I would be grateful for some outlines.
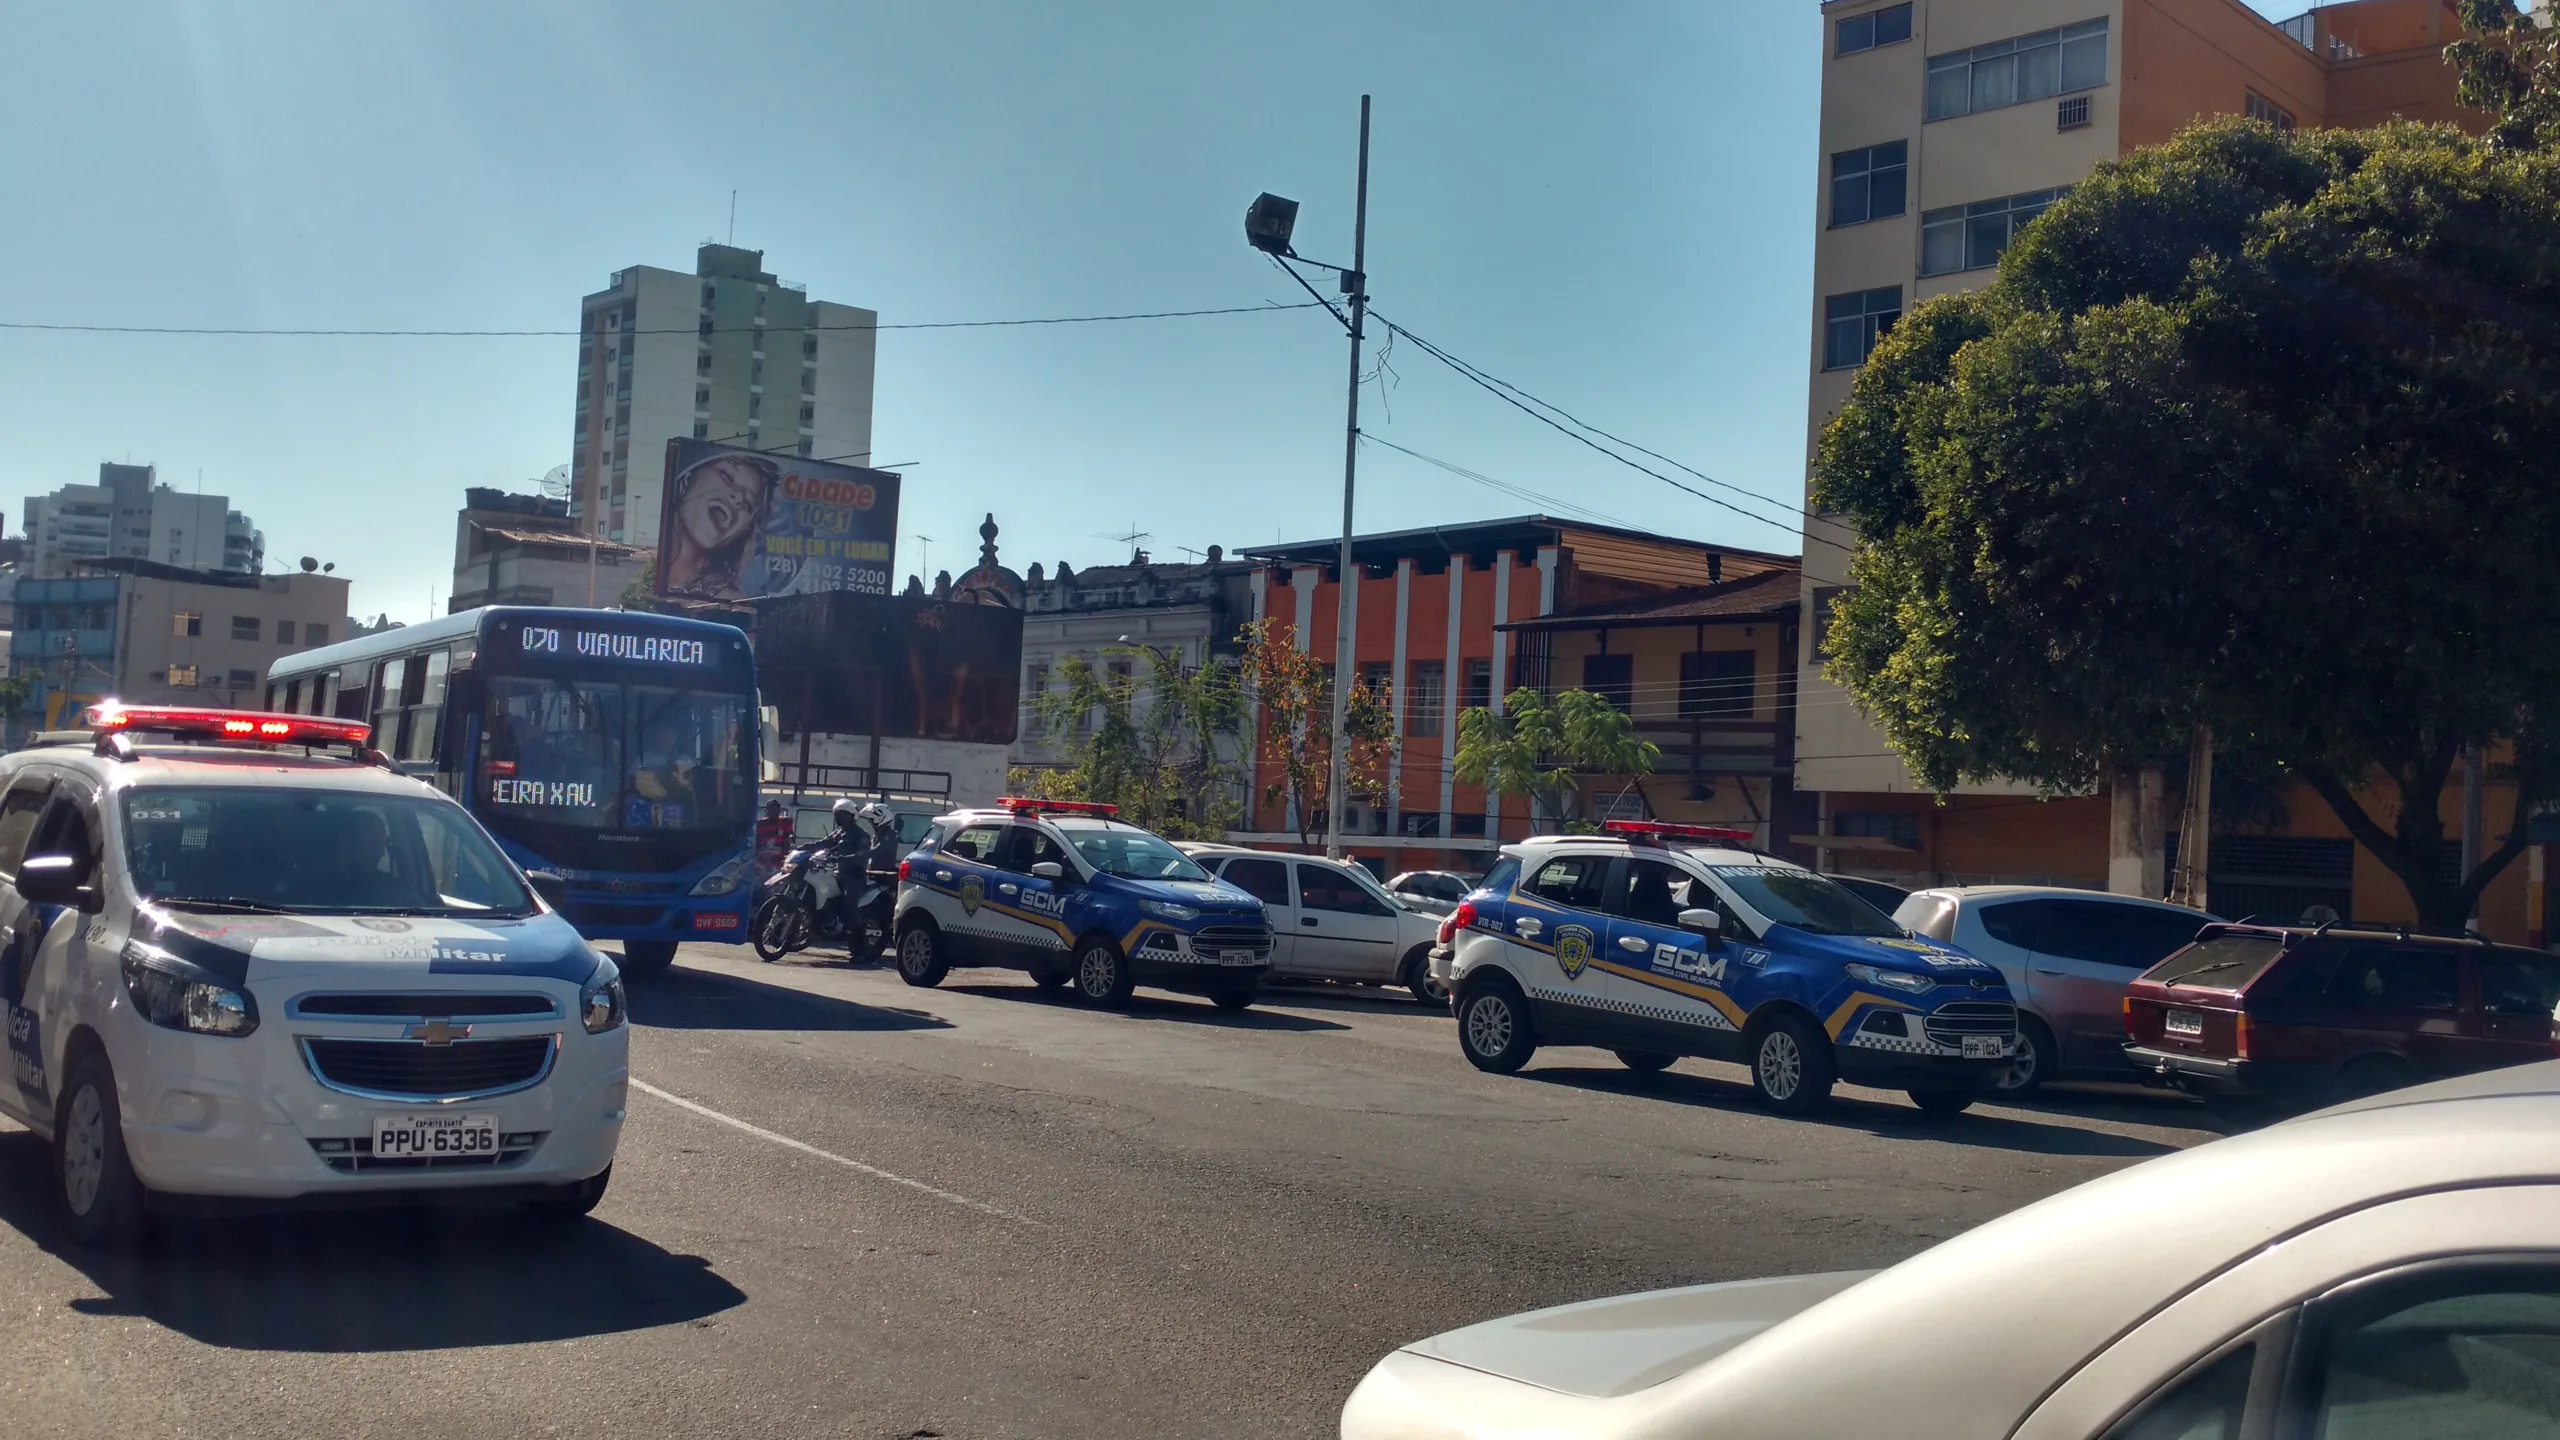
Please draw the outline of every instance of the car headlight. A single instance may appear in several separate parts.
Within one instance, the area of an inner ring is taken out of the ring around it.
[[[602,1034],[622,1026],[628,1017],[625,990],[617,969],[610,960],[599,956],[597,971],[582,989],[580,996],[580,1012],[585,1029],[591,1034]]]
[[[138,942],[129,942],[123,952],[122,969],[125,987],[137,1013],[151,1023],[175,1030],[230,1037],[246,1036],[256,1028],[259,1019],[252,998],[198,966]]]
[[[1171,921],[1188,922],[1198,919],[1202,913],[1198,908],[1173,902],[1149,900],[1139,900],[1139,907],[1144,913]]]
[[[692,887],[690,894],[697,897],[721,896],[732,893],[752,878],[755,872],[753,857],[741,855],[725,863],[706,875]]]
[[[1858,983],[1913,993],[1923,992],[1933,988],[1937,983],[1933,977],[1861,963],[1852,963],[1844,966],[1845,973]]]

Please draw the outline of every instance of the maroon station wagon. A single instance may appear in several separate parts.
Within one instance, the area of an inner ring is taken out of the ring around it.
[[[2145,1075],[2200,1094],[2254,1096],[2291,1104],[2329,1104],[2436,1078],[2549,1059],[2560,1050],[2560,957],[2524,948],[2371,929],[2214,925],[2131,983],[2124,1001],[2127,1059]]]

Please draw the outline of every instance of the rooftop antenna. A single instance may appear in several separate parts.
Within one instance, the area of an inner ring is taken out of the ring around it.
[[[730,198],[728,232],[728,244],[734,247],[735,214],[736,208],[737,191],[733,188]]]
[[[920,533],[915,533],[910,537],[919,541],[922,547],[920,558],[920,563],[923,573],[930,575],[931,569],[929,560],[930,546],[934,537]]]
[[[1117,533],[1107,532],[1097,532],[1095,537],[1118,542],[1132,551],[1133,563],[1140,543],[1153,537],[1151,533],[1138,529],[1133,525],[1129,531]]]
[[[1206,561],[1206,552],[1192,547],[1176,545],[1175,549],[1188,556],[1194,557],[1198,561]]]

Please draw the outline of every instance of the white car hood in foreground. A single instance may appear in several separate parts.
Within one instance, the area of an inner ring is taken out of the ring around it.
[[[1377,1367],[1355,1392],[1343,1415],[1344,1440],[1474,1440],[1553,1433],[1588,1402],[1627,1395],[1689,1371],[1761,1332],[1856,1284],[1874,1272],[1841,1272],[1713,1284],[1614,1297],[1520,1314],[1455,1330],[1408,1345]]]

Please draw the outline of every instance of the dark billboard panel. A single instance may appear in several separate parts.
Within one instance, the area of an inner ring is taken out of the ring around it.
[[[887,597],[837,593],[799,596],[758,605],[756,648],[758,683],[766,703],[778,707],[783,732],[862,734],[1010,745],[1018,735],[1023,613],[1007,606],[947,602],[921,596]]]
[[[724,602],[841,591],[887,597],[891,592],[900,476],[890,472],[774,454],[679,437],[668,442],[656,589],[661,596]]]

